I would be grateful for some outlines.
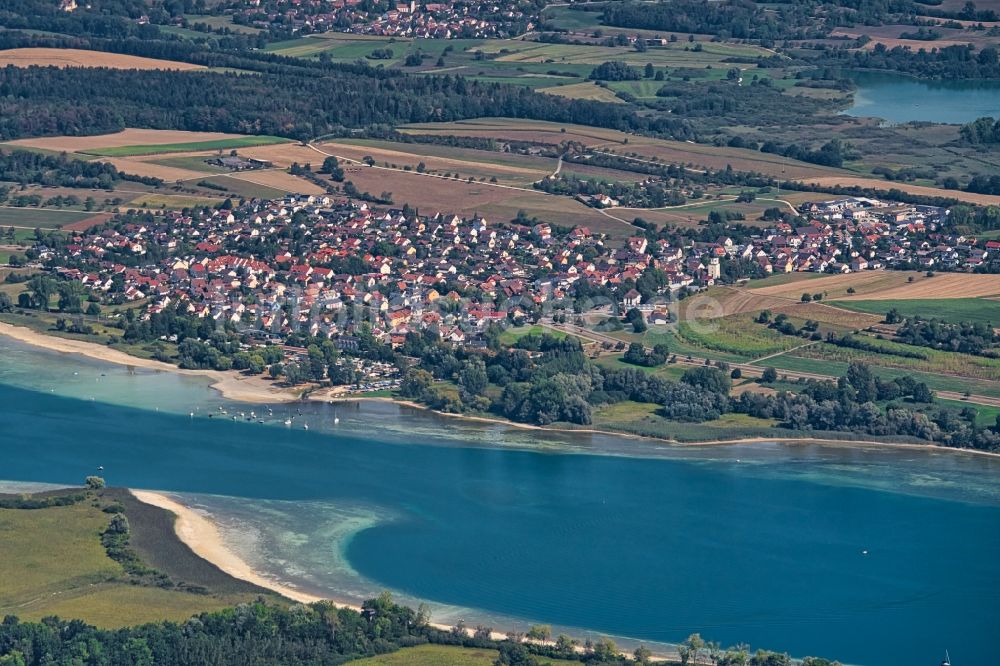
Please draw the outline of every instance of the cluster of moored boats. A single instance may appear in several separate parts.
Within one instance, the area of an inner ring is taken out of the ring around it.
[[[207,418],[224,417],[231,416],[233,421],[245,421],[256,422],[262,424],[273,422],[274,413],[273,409],[265,405],[267,419],[264,418],[264,414],[259,415],[253,410],[248,412],[242,411],[231,414],[222,406],[218,406],[218,412],[211,412],[207,414]],[[296,416],[303,416],[302,412],[298,412],[295,416],[288,415],[283,421],[283,425],[291,427]],[[333,424],[337,425],[340,421],[339,417],[335,415],[333,419]],[[302,428],[308,431],[309,427],[307,422],[302,422]],[[190,418],[197,416],[195,412],[190,412]]]

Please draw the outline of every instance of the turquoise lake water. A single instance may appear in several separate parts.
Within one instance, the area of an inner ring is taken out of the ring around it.
[[[308,591],[352,601],[388,588],[406,601],[427,600],[439,621],[484,621],[503,628],[542,621],[570,629],[578,636],[608,635],[650,642],[676,642],[696,630],[709,640],[785,650],[796,656],[823,655],[848,663],[893,666],[936,663],[947,648],[956,664],[991,664],[1000,610],[1000,461],[946,453],[770,445],[676,448],[620,437],[540,435],[499,426],[482,428],[386,404],[275,406],[238,406],[219,399],[201,380],[113,366],[40,351],[0,338],[0,479],[75,484],[102,464],[109,484],[168,491],[219,521],[225,540],[258,570]],[[206,417],[222,406],[231,414],[253,409],[267,424]],[[287,415],[311,429],[280,425]],[[524,450],[544,438],[545,452]]]
[[[1000,118],[1000,81],[928,81],[890,74],[859,72],[851,75],[857,85],[853,106],[845,111],[848,115],[860,117],[874,117],[881,118],[893,124],[914,121],[924,121],[955,124],[963,124],[985,116]]]

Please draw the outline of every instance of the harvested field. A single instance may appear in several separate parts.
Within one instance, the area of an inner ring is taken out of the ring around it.
[[[939,274],[929,278],[918,272],[894,271],[868,271],[857,273],[827,276],[804,283],[782,284],[748,290],[758,296],[773,296],[796,299],[804,292],[825,294],[827,298],[850,301],[855,300],[939,299],[952,298],[973,298],[1000,294],[1000,282],[995,275],[952,273]],[[854,288],[855,294],[847,294],[847,288]],[[911,276],[914,282],[908,281]]]
[[[690,317],[705,318],[714,318],[743,313],[757,312],[764,309],[775,309],[789,305],[788,299],[782,297],[763,295],[754,291],[723,286],[710,289],[704,293],[681,302],[682,312],[682,320]],[[694,309],[689,312],[689,307]]]
[[[525,186],[555,172],[558,164],[557,158],[535,155],[527,155],[432,144],[411,144],[372,140],[340,140],[320,145],[321,149],[355,159],[369,155],[379,163],[386,162],[414,166],[423,161],[427,169],[445,173],[457,171],[464,176],[495,176],[500,183]],[[575,173],[582,177],[617,181],[634,182],[646,178],[643,174],[568,162],[563,164],[562,173]]]
[[[834,176],[815,178],[811,177],[799,178],[806,184],[820,187],[837,186],[856,186],[878,190],[885,192],[891,189],[898,189],[915,195],[946,197],[981,205],[1000,205],[1000,196],[971,193],[957,190],[946,190],[937,188],[869,178]]]
[[[311,182],[288,173],[282,170],[272,169],[256,170],[240,172],[229,174],[229,178],[265,186],[288,193],[313,194],[324,194],[325,190]]]
[[[714,146],[637,136],[614,130],[575,125],[511,119],[477,119],[445,123],[430,123],[409,125],[400,129],[407,133],[503,138],[546,143],[555,145],[568,140],[578,141],[590,147],[624,156],[636,152],[638,160],[656,157],[661,163],[691,164],[714,169],[723,169],[728,165],[737,170],[757,171],[780,178],[820,178],[837,174],[838,170],[797,161],[775,155],[747,149]],[[558,95],[559,88],[551,88],[544,91]],[[562,89],[574,87],[565,85]]]
[[[551,169],[543,168],[530,168],[488,161],[493,154],[482,151],[463,151],[463,155],[472,153],[469,159],[424,155],[419,153],[421,146],[413,145],[414,152],[403,151],[405,144],[400,145],[401,150],[396,150],[379,147],[330,142],[322,144],[320,148],[326,152],[357,161],[361,161],[366,156],[372,156],[380,166],[386,162],[402,167],[407,166],[415,167],[423,161],[427,170],[445,173],[458,173],[465,177],[495,177],[503,183],[524,186],[542,178],[555,169],[555,160],[545,160],[546,164],[551,162]],[[471,157],[478,157],[478,162]]]
[[[400,131],[413,134],[426,134],[487,137],[548,143],[555,145],[568,140],[577,141],[589,146],[610,143],[624,144],[632,136],[620,131],[579,125],[554,123],[542,121],[509,119],[503,118],[481,118],[469,120],[441,123],[425,123],[400,126]]]
[[[322,163],[324,155],[298,143],[284,143],[286,144],[263,145],[244,148],[239,151],[241,156],[269,161],[278,167],[288,167],[294,162],[304,165],[310,164],[318,168]]]
[[[203,178],[205,174],[197,171],[162,165],[153,162],[143,161],[126,158],[106,158],[101,160],[110,163],[125,173],[164,179],[165,183],[171,183]]]
[[[862,30],[854,29],[839,29],[830,33],[830,38],[855,39],[863,35],[868,35],[871,39],[863,48],[870,51],[878,44],[882,44],[891,49],[900,46],[908,48],[915,51],[927,47],[928,41],[901,38],[897,35],[907,31],[915,33],[916,29],[912,26],[865,26]],[[971,40],[963,38],[962,31],[958,30],[944,30],[938,27],[934,29],[940,32],[947,32],[950,37],[933,40],[933,48],[944,48],[950,46],[969,44]]]
[[[567,226],[586,225],[596,232],[605,232],[620,236],[634,232],[634,227],[619,223],[568,197],[555,196],[536,191],[438,177],[389,169],[364,167],[346,174],[346,179],[352,182],[361,190],[377,195],[384,191],[391,192],[395,205],[400,206],[404,203],[420,208],[422,213],[445,212],[468,215],[479,213],[490,219],[511,220],[521,209],[548,222]]]
[[[865,329],[870,326],[878,325],[883,317],[872,314],[861,312],[848,311],[834,303],[828,304],[822,302],[798,303],[785,301],[785,304],[771,308],[775,313],[784,313],[796,319],[804,320],[811,319],[838,329],[851,330]]]
[[[141,145],[165,145],[195,142],[217,141],[226,139],[243,138],[243,135],[212,132],[196,132],[172,130],[160,130],[128,128],[118,133],[90,136],[69,136],[28,138],[9,142],[10,145],[33,147],[54,151],[85,152],[97,149]]]
[[[187,207],[193,207],[204,206],[213,207],[223,202],[225,197],[222,195],[213,197],[181,194],[166,194],[155,193],[151,194],[137,194],[127,207],[134,208],[177,210]]]
[[[572,99],[580,99],[597,101],[620,104],[626,103],[614,94],[614,92],[604,87],[596,85],[594,82],[583,82],[562,86],[553,86],[540,89],[539,92],[565,97]]]
[[[637,152],[639,159],[655,157],[662,163],[688,164],[715,169],[724,169],[729,166],[738,171],[757,171],[778,178],[794,179],[815,178],[837,174],[837,170],[794,160],[773,154],[747,149],[715,146],[637,136],[629,138],[628,146],[613,146],[601,147],[620,155]]]
[[[205,69],[204,66],[181,62],[90,50],[53,48],[17,48],[0,51],[0,66],[12,65],[17,67],[40,66],[73,67],[104,67],[118,69],[158,70],[194,70]]]
[[[285,138],[265,135],[259,136],[237,136],[214,140],[188,142],[168,144],[131,145],[96,149],[89,150],[90,154],[101,156],[122,157],[129,157],[149,155],[159,155],[169,153],[184,153],[194,151],[219,151],[256,145],[282,143],[288,142]]]
[[[896,287],[863,296],[857,294],[841,299],[849,301],[866,299],[873,300],[947,299],[963,298],[975,298],[1000,294],[1000,280],[996,275],[976,274],[948,274],[936,274],[933,278],[918,278],[912,283],[902,284]]]

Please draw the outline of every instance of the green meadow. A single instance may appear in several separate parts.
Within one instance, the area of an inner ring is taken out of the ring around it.
[[[895,309],[905,317],[937,318],[952,322],[990,323],[1000,327],[1000,300],[984,298],[957,298],[952,299],[874,300],[852,300],[831,302],[836,306],[859,312],[883,315],[891,309]],[[1000,278],[998,278],[998,291],[1000,291]]]

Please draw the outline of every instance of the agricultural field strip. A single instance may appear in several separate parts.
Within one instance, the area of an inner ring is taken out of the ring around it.
[[[179,70],[183,71],[204,70],[204,66],[189,63],[107,52],[81,49],[64,48],[28,47],[0,50],[0,66],[11,65],[17,67],[42,66],[73,67],[104,67],[120,69],[161,70]]]
[[[369,168],[397,172],[410,175],[421,176],[446,180],[456,180],[456,179],[436,174],[422,173],[414,171],[409,171],[402,169],[376,165],[369,166],[362,161],[352,158],[323,151],[313,144],[309,144],[309,148],[323,155],[336,157],[339,160],[355,164],[363,165]],[[538,195],[553,196],[559,196],[540,191],[535,189],[495,183],[480,182],[476,185],[525,192]]]
[[[863,300],[930,299],[967,298],[1000,295],[1000,281],[994,275],[959,273],[943,273],[927,279],[923,273],[913,271],[865,271],[854,273],[823,276],[809,282],[808,292],[830,292],[826,297],[840,301]],[[745,290],[757,295],[797,299],[804,290],[800,284],[791,283],[764,286]],[[845,291],[850,287],[856,292],[851,295]],[[834,289],[841,293],[833,294]]]
[[[38,137],[8,141],[6,145],[31,147],[50,150],[54,152],[85,153],[94,149],[141,145],[170,145],[186,143],[198,143],[228,139],[245,139],[247,135],[216,132],[201,132],[177,130],[162,130],[127,128],[119,132],[101,135]]]
[[[165,144],[129,145],[100,148],[82,149],[76,152],[105,157],[127,157],[185,152],[206,151],[248,147],[280,143],[292,143],[287,138],[262,135],[260,136],[242,136],[204,141]]]

